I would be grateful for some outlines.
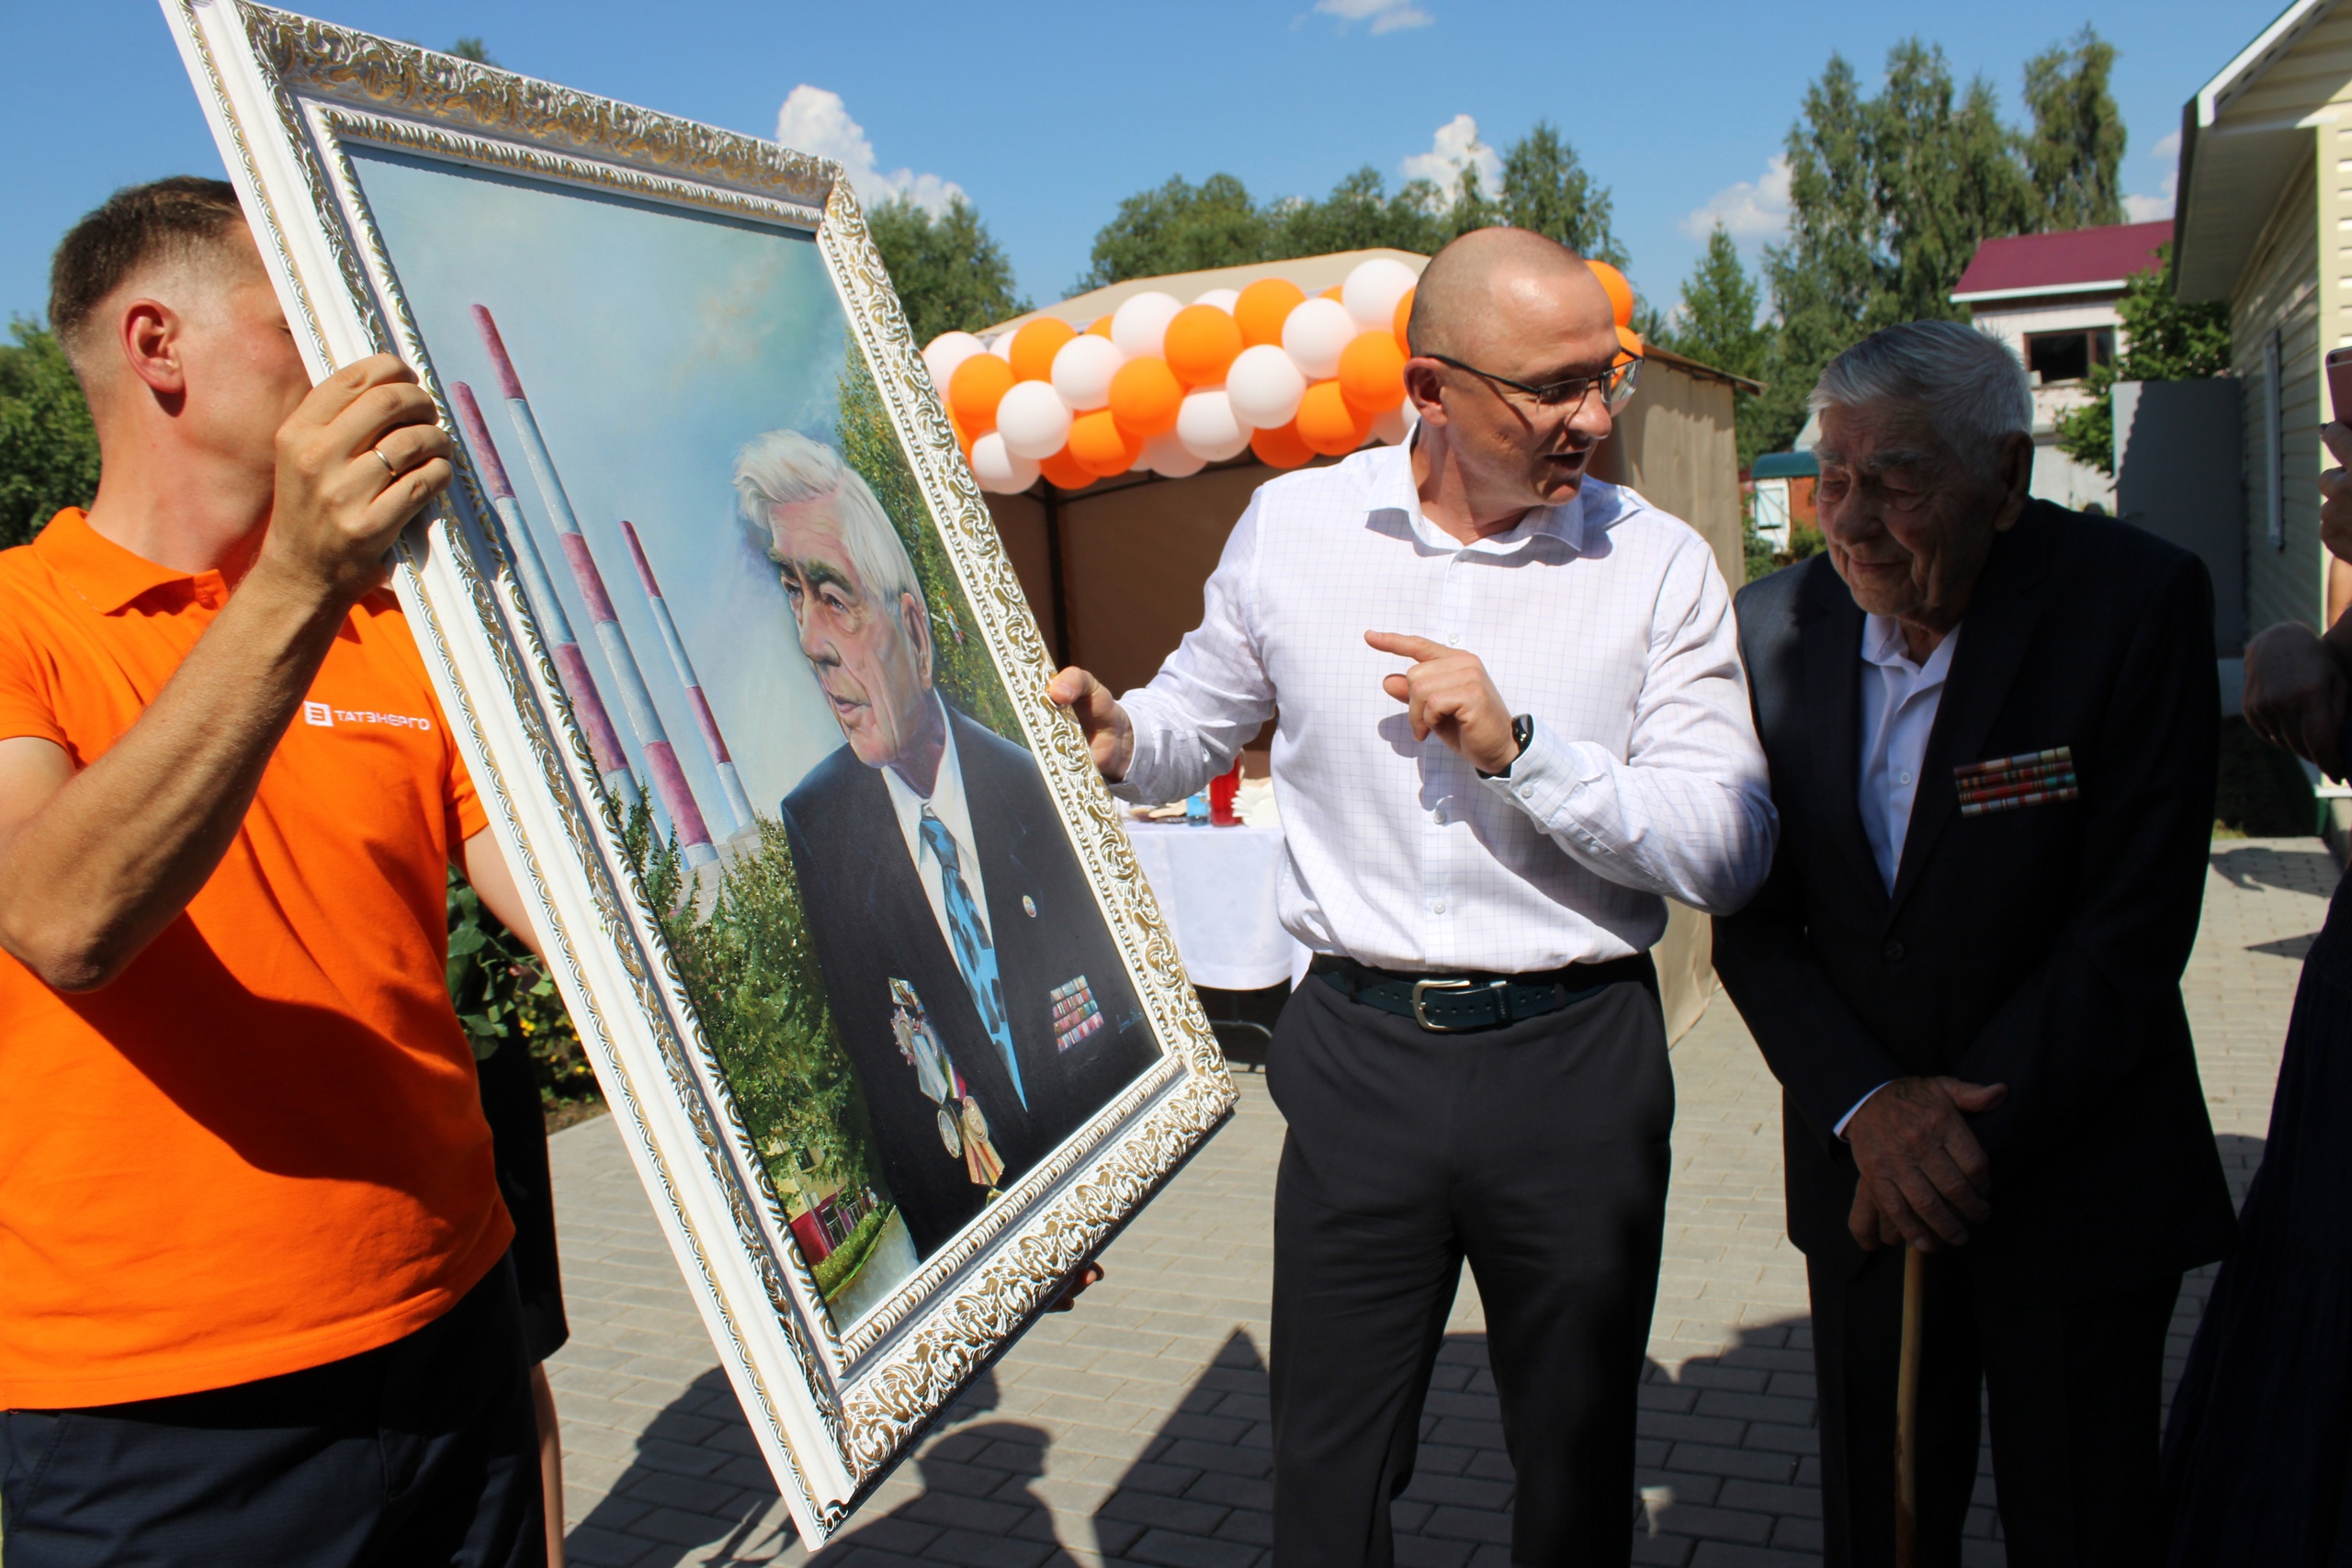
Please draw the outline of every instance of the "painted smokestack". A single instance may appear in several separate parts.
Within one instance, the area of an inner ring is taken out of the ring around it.
[[[640,801],[639,787],[561,604],[530,534],[501,458],[471,388],[462,381],[452,384],[453,401],[467,442],[474,448],[478,469],[490,492],[492,502],[503,523],[533,612],[554,643],[553,656],[564,687],[588,740],[593,761],[606,791],[628,811]]]
[[[557,475],[532,412],[492,317],[486,308],[477,303],[470,309],[504,395],[526,458],[591,616],[621,703],[647,763],[656,796],[672,819],[689,869],[716,861],[711,838],[628,646],[578,521]]]
[[[675,672],[693,711],[738,832],[752,825],[752,811],[732,760],[632,523],[624,518],[620,525],[632,561],[649,600],[653,615]]]

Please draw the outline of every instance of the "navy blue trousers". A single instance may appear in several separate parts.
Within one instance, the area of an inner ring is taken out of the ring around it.
[[[452,1568],[540,1568],[546,1556],[537,1446],[513,1268],[504,1258],[445,1315],[391,1344],[323,1366],[209,1392],[79,1410],[0,1412],[0,1529],[7,1568],[361,1568],[448,1564]]]

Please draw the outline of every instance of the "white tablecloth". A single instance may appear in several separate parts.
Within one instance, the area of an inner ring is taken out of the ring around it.
[[[1173,931],[1187,974],[1195,986],[1240,990],[1290,984],[1305,969],[1306,950],[1281,927],[1276,917],[1276,886],[1285,851],[1279,826],[1204,826],[1131,820],[1126,824],[1136,859]]]

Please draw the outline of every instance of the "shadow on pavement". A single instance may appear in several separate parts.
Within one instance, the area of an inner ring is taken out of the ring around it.
[[[2243,844],[2213,850],[2209,859],[2213,870],[2234,886],[2250,891],[2262,886],[2326,897],[2333,889],[2340,873],[2335,858],[2315,838],[2309,848],[2281,849],[2267,844]]]

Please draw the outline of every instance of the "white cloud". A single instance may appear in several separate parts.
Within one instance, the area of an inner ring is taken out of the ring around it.
[[[1789,219],[1791,179],[1790,163],[1785,155],[1772,155],[1758,182],[1738,181],[1713,195],[1703,206],[1685,215],[1679,224],[1684,234],[1703,241],[1720,222],[1735,241],[1748,243],[1779,239],[1786,233]]]
[[[2149,158],[2163,164],[2165,169],[2158,196],[2126,195],[2123,199],[2128,220],[2133,222],[2157,221],[2172,218],[2175,212],[2177,184],[2177,163],[2181,141],[2179,132],[2174,131],[2160,139],[2150,151]]]
[[[944,212],[953,199],[967,195],[961,186],[934,174],[918,173],[905,167],[886,173],[878,169],[876,152],[861,126],[849,114],[840,94],[805,84],[793,87],[779,110],[775,140],[792,150],[839,161],[862,203],[872,206],[905,196],[935,217]]]
[[[1430,25],[1435,18],[1410,0],[1316,0],[1315,12],[1339,17],[1342,22],[1369,21],[1371,31],[1375,35]]]
[[[1450,201],[1461,171],[1465,164],[1476,168],[1483,191],[1490,200],[1499,192],[1502,164],[1497,152],[1479,141],[1476,118],[1464,112],[1435,130],[1430,151],[1405,157],[1399,166],[1406,180],[1425,179],[1434,184]]]

